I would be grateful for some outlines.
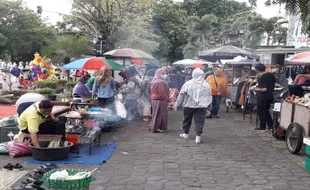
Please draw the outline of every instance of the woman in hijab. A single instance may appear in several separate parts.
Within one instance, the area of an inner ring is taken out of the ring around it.
[[[211,90],[208,84],[204,79],[204,72],[198,68],[193,71],[192,75],[192,79],[185,83],[182,88],[179,95],[175,107],[175,111],[179,107],[183,106],[183,115],[184,113],[183,127],[184,133],[179,136],[184,139],[189,139],[189,132],[192,122],[194,116],[195,124],[196,137],[195,142],[197,143],[201,143],[201,135],[203,131],[203,127],[204,125],[207,108],[212,102],[212,95]]]
[[[151,112],[151,84],[153,79],[155,75],[156,69],[151,69],[147,71],[143,79],[141,86],[141,92],[142,94],[140,100],[142,104],[143,110],[142,115],[143,113],[143,120],[146,121],[150,121],[148,120],[152,117]]]
[[[124,82],[123,83],[119,90],[119,93],[122,94],[125,102],[124,103],[125,107],[127,111],[127,120],[131,121],[135,120],[138,115],[139,115],[138,104],[138,100],[141,94],[140,85],[138,81],[129,70],[124,70],[126,71],[122,71],[118,74],[122,77],[123,77]]]
[[[168,102],[170,102],[169,94],[169,90],[167,82],[168,76],[167,69],[165,68],[161,68],[156,71],[155,76],[152,82],[151,87],[152,110],[152,114],[151,131],[155,133],[155,132],[159,132],[161,133],[166,131],[167,130],[168,122],[168,112],[167,108],[168,106]]]
[[[111,106],[111,108],[114,112],[115,109],[114,104],[114,97],[116,93],[116,85],[115,81],[111,75],[112,75],[110,70],[106,67],[102,67],[101,71],[98,74],[100,75],[95,78],[94,84],[92,89],[93,95],[97,95],[98,100],[98,104],[100,107],[104,107]]]
[[[85,99],[90,99],[92,97],[92,93],[86,85],[87,81],[88,83],[89,77],[85,75],[83,76],[79,79],[79,81],[76,85],[73,90],[73,97],[77,97]]]

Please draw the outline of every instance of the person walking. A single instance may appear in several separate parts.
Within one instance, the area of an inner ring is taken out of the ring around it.
[[[276,80],[275,76],[271,73],[266,72],[266,66],[263,64],[257,64],[256,66],[255,64],[255,69],[259,76],[257,88],[256,86],[251,87],[250,90],[257,92],[257,108],[260,121],[260,128],[254,130],[266,130],[266,125],[267,123],[269,129],[272,129],[273,125],[273,121],[269,111],[271,103],[273,102],[273,94],[275,86]]]
[[[170,102],[169,95],[169,90],[167,81],[168,77],[167,69],[165,68],[161,68],[156,71],[155,76],[152,82],[151,88],[152,110],[152,112],[151,131],[155,133],[157,132],[162,133],[166,131],[168,126],[168,102]]]
[[[229,94],[228,89],[228,85],[227,78],[223,71],[219,68],[215,68],[214,67],[213,72],[215,72],[206,79],[207,82],[210,86],[212,93],[213,98],[212,101],[212,117],[215,118],[219,118],[218,113],[220,108],[221,98],[224,97],[228,97]]]
[[[192,119],[194,118],[195,124],[196,137],[195,142],[199,144],[201,141],[201,135],[203,131],[203,127],[204,125],[207,108],[212,102],[212,95],[210,87],[204,79],[205,73],[200,69],[195,69],[192,75],[192,79],[184,84],[177,99],[175,107],[175,112],[179,107],[183,106],[183,113],[184,117],[183,124],[183,129],[184,133],[180,134],[180,137],[184,139],[189,139],[189,131],[192,123]]]
[[[122,85],[119,89],[118,92],[123,95],[125,101],[124,104],[127,111],[127,120],[132,121],[136,120],[136,118],[140,115],[139,106],[138,107],[139,103],[138,100],[141,95],[141,91],[140,86],[141,86],[137,78],[134,77],[132,73],[128,70],[124,70],[119,73],[120,76],[123,77],[123,81],[124,81]]]
[[[147,122],[148,122],[152,116],[151,113],[151,103],[152,105],[151,98],[151,87],[152,81],[155,75],[156,69],[151,69],[147,71],[143,79],[141,86],[141,93],[140,102],[142,103],[143,111],[142,110],[143,120]]]
[[[116,83],[112,76],[111,77],[111,72],[107,67],[103,67],[100,72],[99,76],[96,77],[95,80],[92,90],[92,94],[93,96],[97,95],[98,101],[98,106],[103,107],[107,107],[108,105],[110,109],[114,111],[115,109],[114,103],[115,99],[114,97],[116,93]]]

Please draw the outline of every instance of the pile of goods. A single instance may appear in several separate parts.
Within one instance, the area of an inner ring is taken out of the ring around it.
[[[294,95],[290,96],[285,99],[290,102],[306,106],[310,106],[310,102],[308,98],[296,96]]]

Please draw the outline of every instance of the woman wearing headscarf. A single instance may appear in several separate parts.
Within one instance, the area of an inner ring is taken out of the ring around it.
[[[89,77],[85,75],[83,76],[79,79],[79,81],[76,85],[73,90],[73,97],[79,97],[84,99],[88,99],[92,97],[92,93],[86,85],[87,81],[88,83]]]
[[[210,87],[204,79],[204,72],[200,69],[195,69],[192,74],[192,79],[185,83],[182,88],[179,95],[175,107],[175,111],[179,107],[183,106],[183,115],[184,113],[183,128],[184,132],[179,136],[184,139],[189,139],[189,132],[192,122],[194,116],[195,124],[196,137],[195,142],[197,143],[201,143],[201,135],[203,131],[203,127],[204,125],[207,108],[212,102],[212,96]]]
[[[146,121],[150,121],[148,120],[152,117],[151,112],[151,84],[153,79],[155,75],[156,69],[151,69],[147,71],[143,79],[141,86],[141,96],[140,100],[142,104],[143,110],[142,112],[143,116],[143,120]]]
[[[224,97],[228,97],[229,94],[228,89],[228,83],[227,78],[222,69],[218,68],[214,68],[213,71],[214,74],[210,75],[206,80],[209,85],[210,85],[212,93],[213,98],[212,103],[212,117],[215,118],[219,118],[218,113],[220,108],[221,98]]]
[[[98,101],[98,106],[103,107],[111,106],[111,108],[114,112],[114,102],[115,98],[114,97],[116,93],[116,83],[112,76],[111,77],[112,74],[110,70],[106,67],[102,67],[102,68],[95,79],[94,84],[92,89],[93,95],[97,95]]]
[[[169,94],[169,90],[167,82],[168,76],[167,69],[165,68],[161,68],[156,71],[155,76],[152,82],[151,87],[152,110],[152,114],[151,131],[155,133],[155,132],[159,132],[161,133],[167,130],[168,122],[168,112],[167,108],[168,106],[168,102],[170,102]]]
[[[124,81],[122,85],[119,90],[119,93],[122,94],[125,102],[124,103],[125,107],[127,111],[127,120],[131,121],[135,120],[138,115],[139,115],[138,104],[138,100],[141,94],[140,85],[138,81],[129,70],[123,70],[125,71],[121,71],[119,74],[123,79]]]

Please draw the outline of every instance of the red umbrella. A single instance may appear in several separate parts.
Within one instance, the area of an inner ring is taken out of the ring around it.
[[[132,64],[143,65],[143,61],[138,59],[132,59],[131,62]]]
[[[310,65],[310,52],[304,52],[297,54],[290,57],[286,59],[285,60],[286,64],[294,64],[299,65],[301,64],[306,65]]]
[[[205,63],[206,65],[206,62],[202,60],[200,60],[196,61],[193,65],[193,67],[198,68],[202,68]]]
[[[104,66],[109,68],[110,70],[110,66],[102,59],[98,58],[84,58],[72,62],[68,64],[63,67],[64,70],[71,70],[69,69],[76,70],[84,69],[87,70],[99,70]]]

